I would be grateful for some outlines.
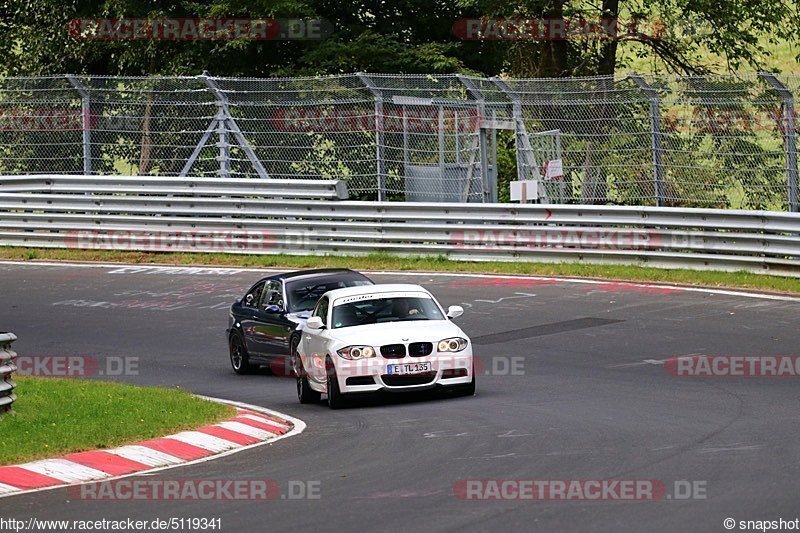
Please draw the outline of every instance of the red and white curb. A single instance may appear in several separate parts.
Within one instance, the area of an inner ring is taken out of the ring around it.
[[[12,466],[0,466],[0,498],[95,481],[104,481],[208,461],[299,434],[306,429],[305,423],[299,419],[261,407],[236,402],[200,396],[208,400],[230,405],[236,408],[236,416],[228,420],[200,428],[117,448],[74,453],[58,458],[39,460]]]

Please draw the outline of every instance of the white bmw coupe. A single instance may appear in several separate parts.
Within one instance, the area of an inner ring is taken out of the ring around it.
[[[327,394],[329,407],[336,409],[344,405],[349,394],[383,391],[417,391],[438,386],[451,388],[465,395],[475,395],[475,380],[471,342],[463,331],[451,320],[463,314],[461,306],[451,306],[446,313],[433,296],[421,286],[406,284],[381,284],[338,289],[327,292],[319,300],[302,330],[301,339],[292,358],[293,369],[297,378],[297,392],[300,403],[318,402],[323,394]]]

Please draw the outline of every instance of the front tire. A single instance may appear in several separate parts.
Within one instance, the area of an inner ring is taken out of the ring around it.
[[[331,359],[328,357],[326,360],[327,386],[328,404],[331,409],[340,409],[346,407],[346,399],[344,394],[340,390],[335,368]]]
[[[463,385],[458,385],[455,387],[455,391],[458,396],[474,396],[476,392],[476,381],[475,374],[473,368],[473,373],[471,382],[467,384]]]
[[[476,392],[476,382],[474,374],[472,380],[470,384],[463,386],[461,392],[463,396],[474,396]]]
[[[233,369],[236,374],[243,375],[249,374],[253,372],[255,368],[249,361],[249,356],[246,348],[239,334],[234,333],[230,336],[229,343],[230,362]]]
[[[294,338],[291,343],[291,358],[292,370],[296,378],[297,395],[300,403],[305,404],[318,403],[321,398],[321,393],[312,389],[310,386],[297,349],[299,342],[299,338]]]

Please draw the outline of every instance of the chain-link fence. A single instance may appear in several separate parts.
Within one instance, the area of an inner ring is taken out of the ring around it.
[[[536,201],[556,203],[600,203],[782,210],[797,210],[797,121],[792,95],[800,93],[800,76],[763,74],[739,76],[649,77],[632,74],[617,78],[503,79],[448,75],[353,74],[310,78],[120,77],[68,76],[0,79],[0,174],[52,173],[346,179],[353,198],[419,201],[508,201],[509,181],[534,178],[541,183]]]

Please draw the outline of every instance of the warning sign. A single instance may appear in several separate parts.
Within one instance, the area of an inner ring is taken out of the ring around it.
[[[551,179],[563,177],[563,164],[561,159],[556,159],[554,160],[546,161],[543,165],[543,173],[545,179]]]

